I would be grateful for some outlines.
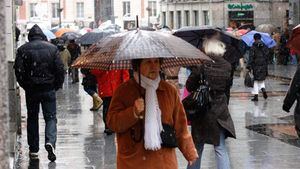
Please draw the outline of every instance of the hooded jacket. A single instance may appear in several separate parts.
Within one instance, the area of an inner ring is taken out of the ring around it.
[[[17,80],[20,85],[26,92],[31,91],[47,91],[61,88],[64,80],[64,66],[60,58],[59,52],[57,47],[46,41],[46,37],[38,25],[34,25],[30,30],[28,36],[29,42],[23,45],[17,50],[17,54],[14,67]]]

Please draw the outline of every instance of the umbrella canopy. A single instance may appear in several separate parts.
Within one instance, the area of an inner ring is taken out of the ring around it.
[[[52,39],[55,39],[56,37],[54,33],[47,29],[42,29],[43,32],[46,37],[47,37],[48,41]]]
[[[82,45],[91,45],[96,43],[104,37],[108,36],[109,35],[111,34],[104,32],[89,32],[85,34],[79,38],[77,42],[81,44]]]
[[[171,67],[192,65],[196,65],[201,64],[203,60],[212,60],[199,50],[183,40],[172,35],[164,33],[141,30],[137,31],[136,30],[127,32],[115,34],[107,37],[101,40],[96,44],[92,46],[79,57],[77,58],[72,66],[76,67],[91,68],[101,69],[105,70],[120,69],[131,69],[131,60],[134,59],[157,58],[163,58],[164,60],[161,66],[163,69]]]
[[[251,47],[253,45],[254,41],[254,34],[258,33],[261,34],[262,38],[261,39],[265,45],[269,48],[271,48],[277,45],[276,44],[276,43],[274,39],[272,39],[272,37],[267,33],[259,32],[255,31],[251,31],[246,34],[242,36],[242,40],[247,44],[247,46]]]
[[[79,32],[82,36],[83,35],[89,32],[92,32],[92,29],[90,28],[83,28],[79,30]]]
[[[294,28],[292,32],[292,35],[287,44],[287,48],[288,47],[295,50],[299,55],[300,53],[300,24]]]
[[[69,32],[76,32],[72,29],[68,28],[62,28],[58,29],[55,33],[55,36],[58,38],[62,36],[64,33]]]
[[[258,26],[257,26],[255,30],[259,32],[269,33],[270,35],[274,32],[276,31],[276,27],[274,25],[270,24],[262,24]]]
[[[232,34],[221,30],[216,27],[207,26],[204,26],[200,27],[185,27],[178,30],[172,35],[174,35],[188,42],[194,46],[201,49],[203,41],[208,37],[210,37],[218,32],[220,33],[221,38],[220,40],[226,44],[229,44],[233,46],[237,49],[242,53],[244,52],[241,47],[242,43],[239,38],[233,35]]]
[[[64,40],[65,41],[69,40],[73,40],[77,39],[81,37],[81,34],[74,32],[65,32],[60,38]]]

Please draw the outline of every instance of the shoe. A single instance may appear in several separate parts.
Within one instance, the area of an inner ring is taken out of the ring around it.
[[[111,130],[107,128],[107,129],[104,130],[104,133],[106,133],[106,135],[112,135],[114,132]]]
[[[103,100],[99,97],[97,93],[96,93],[92,96],[93,98],[93,107],[89,110],[91,111],[95,111],[99,110],[99,109],[102,105],[103,104]]]
[[[31,160],[35,160],[39,159],[38,154],[38,152],[29,152],[29,157]]]
[[[251,100],[252,101],[258,101],[258,95],[257,94],[255,95],[254,96]]]
[[[265,88],[260,89],[262,90],[264,99],[267,99],[268,98],[267,93],[265,89]]]
[[[55,151],[51,143],[46,143],[45,148],[48,153],[48,159],[52,162],[54,162],[56,160],[56,156],[54,151]]]

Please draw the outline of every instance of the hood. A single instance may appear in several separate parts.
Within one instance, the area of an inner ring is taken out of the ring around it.
[[[253,46],[259,47],[260,48],[264,46],[264,43],[260,40],[255,42],[254,41]]]
[[[30,29],[28,36],[28,40],[31,41],[38,39],[42,40],[46,40],[47,42],[47,38],[44,34],[41,28],[36,24]]]

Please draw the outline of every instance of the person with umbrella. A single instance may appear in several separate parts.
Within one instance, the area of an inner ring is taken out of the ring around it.
[[[253,101],[258,101],[258,94],[260,89],[263,93],[264,100],[268,98],[267,93],[265,89],[265,82],[264,82],[267,76],[268,72],[268,58],[269,50],[265,44],[261,41],[261,36],[259,33],[255,33],[257,34],[254,34],[254,38],[255,42],[254,41],[253,45],[250,50],[249,57],[249,62],[247,66],[248,71],[253,71],[254,81],[254,85],[252,90],[252,94],[255,96],[250,100]]]
[[[226,137],[231,137],[236,138],[235,130],[234,125],[229,112],[227,101],[226,92],[227,86],[231,85],[230,84],[231,78],[231,64],[224,59],[225,48],[225,44],[218,40],[214,39],[209,39],[203,42],[203,48],[204,52],[214,60],[214,62],[206,62],[202,65],[192,69],[192,72],[188,78],[186,84],[186,89],[190,92],[195,91],[200,87],[201,74],[204,74],[204,76],[207,81],[210,88],[209,94],[210,98],[210,105],[207,111],[198,110],[191,122],[192,130],[192,134],[199,156],[197,160],[194,165],[186,167],[189,169],[200,169],[201,165],[201,161],[202,153],[204,148],[204,144],[210,144],[214,145],[215,152],[217,163],[217,169],[230,169],[230,163],[226,148],[225,141]]]
[[[194,163],[198,156],[191,136],[188,130],[185,113],[176,89],[170,84],[160,78],[160,66],[163,60],[156,58],[148,59],[136,59],[131,62],[134,70],[134,78],[123,84],[118,88],[113,97],[111,103],[107,117],[107,126],[117,133],[117,169],[155,169],[159,168],[172,169],[178,168],[175,149],[162,146],[162,139],[160,134],[163,130],[163,124],[168,124],[174,127],[175,133],[179,148],[190,164]]]
[[[81,51],[80,46],[76,43],[74,39],[72,40],[70,40],[68,46],[67,44],[67,49],[68,49],[71,55],[71,62],[72,64],[81,53]],[[71,68],[72,82],[72,83],[76,83],[79,82],[78,71],[78,69],[76,68]]]

